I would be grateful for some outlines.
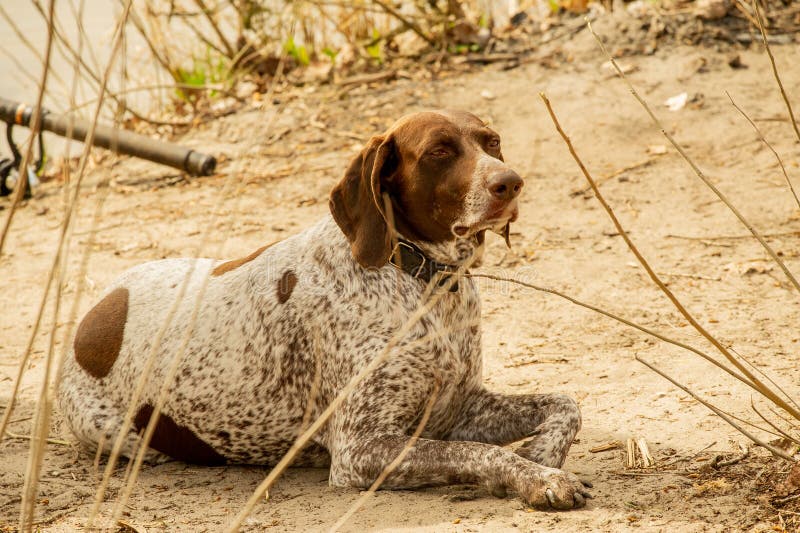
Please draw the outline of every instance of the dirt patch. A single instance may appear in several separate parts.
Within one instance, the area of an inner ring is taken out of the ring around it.
[[[560,289],[696,345],[702,342],[648,281],[591,195],[573,193],[585,185],[535,94],[546,91],[572,140],[635,240],[682,300],[716,335],[777,377],[789,394],[800,397],[797,297],[768,263],[764,252],[673,152],[659,148],[666,143],[619,81],[609,73],[590,36],[582,31],[560,48],[570,60],[550,69],[534,62],[509,70],[491,63],[472,73],[357,87],[343,95],[332,86],[281,94],[277,113],[255,101],[234,115],[196,126],[181,143],[223,156],[219,176],[190,180],[144,162],[106,158],[92,171],[76,227],[75,248],[93,246],[82,313],[88,310],[106,285],[127,268],[151,259],[202,254],[232,259],[305,228],[327,211],[327,194],[363,143],[404,113],[430,107],[463,107],[489,121],[503,136],[505,159],[527,179],[519,222],[512,227],[512,251],[498,237],[488,241],[486,271],[520,277]],[[749,416],[750,393],[695,357],[551,297],[501,283],[482,283],[486,385],[501,392],[564,392],[579,398],[585,423],[566,466],[593,482],[595,498],[585,510],[566,513],[534,513],[515,498],[495,499],[479,487],[450,487],[410,492],[380,492],[346,525],[346,530],[413,528],[431,531],[515,530],[560,531],[695,531],[766,530],[791,524],[770,491],[785,477],[784,466],[754,451],[748,459],[708,474],[696,469],[715,453],[738,453],[739,434],[632,359],[637,353],[657,362],[700,393],[738,415]],[[743,69],[729,67],[726,51],[670,45],[656,48],[653,55],[626,57],[632,78],[672,132],[780,252],[791,270],[800,267],[800,217],[771,154],[730,106],[723,92],[726,88],[756,120],[797,177],[800,158],[765,56],[758,50],[740,50]],[[218,531],[229,522],[267,471],[259,467],[202,468],[172,462],[145,468],[124,519],[149,530]],[[0,404],[5,404],[19,354],[24,348],[56,239],[63,199],[56,183],[50,183],[21,209],[1,263],[6,289],[0,295]],[[50,436],[68,441],[48,446],[36,515],[46,531],[74,531],[85,519],[97,477],[91,454],[77,445],[56,414]],[[358,491],[328,487],[326,470],[289,470],[247,523],[248,530],[325,530],[357,499]],[[0,525],[14,529],[29,443],[22,437],[0,442]],[[18,435],[28,434],[47,337],[38,338],[10,431]],[[623,450],[591,451],[605,443],[645,437],[656,460],[655,470],[626,470]],[[797,47],[775,47],[788,90],[800,88]],[[99,233],[91,244],[87,234],[96,199],[107,192]],[[678,111],[668,111],[661,102],[683,92],[699,96]],[[75,295],[79,257],[72,253],[66,297]],[[121,464],[102,510],[110,510],[125,464]],[[236,192],[224,199],[223,182],[233,173]],[[210,213],[222,199],[223,217],[211,226]],[[110,191],[92,187],[110,176]]]

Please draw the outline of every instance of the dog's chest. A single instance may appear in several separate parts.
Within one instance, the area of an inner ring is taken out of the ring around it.
[[[449,433],[462,409],[465,398],[469,397],[469,392],[480,386],[482,378],[481,344],[479,323],[480,313],[478,295],[471,288],[463,295],[457,305],[445,306],[435,314],[437,324],[429,329],[433,332],[450,332],[432,344],[431,351],[433,356],[434,378],[436,384],[432,393],[434,403],[424,435],[428,438],[443,438]]]

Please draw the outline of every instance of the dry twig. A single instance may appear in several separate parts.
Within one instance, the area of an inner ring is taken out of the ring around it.
[[[730,94],[726,90],[725,92],[734,108],[742,114],[743,116],[750,124],[756,132],[762,142],[768,147],[775,157],[781,169],[786,181],[795,200],[800,208],[800,201],[788,175],[787,171],[781,158],[775,149],[766,139],[758,127],[753,121],[734,101]]]
[[[53,368],[55,333],[55,328],[51,334],[51,340],[45,363],[45,374],[37,407],[23,494],[20,517],[20,530],[25,531],[30,529],[32,523],[40,470],[44,454],[47,432],[49,428],[49,417],[53,401],[53,394],[50,388],[49,377]],[[46,285],[40,310],[36,320],[36,328],[31,334],[31,346],[36,334],[56,269],[65,265],[64,260],[69,239],[72,217],[77,207],[81,182],[86,170],[86,166],[92,146],[97,123],[102,106],[101,99],[95,110],[93,121],[87,134],[80,166],[73,192],[64,214],[61,231]],[[101,94],[108,81],[125,29],[125,24],[132,0],[128,0],[126,7],[118,22],[109,60],[102,81]],[[61,289],[63,288],[63,271],[57,289],[55,312],[55,319],[58,315]],[[18,376],[20,380],[26,363],[30,355],[30,346],[23,355]],[[13,396],[0,427],[1,436],[13,407]],[[18,390],[18,382],[14,389]],[[51,16],[53,8],[51,1]]]
[[[436,46],[436,42],[429,36],[415,23],[409,19],[390,5],[382,0],[373,0],[375,4],[376,4],[389,14],[397,19],[424,40],[431,46]]]
[[[540,94],[557,129],[564,140],[570,152],[587,180],[591,184],[597,198],[634,255],[647,272],[650,278],[667,297],[690,324],[704,337],[732,364],[753,383],[759,392],[796,418],[800,420],[800,411],[776,394],[743,365],[735,356],[712,335],[692,316],[653,270],[647,261],[641,254],[624,229],[575,151],[570,140],[561,127],[544,92]],[[621,77],[625,80],[636,99],[641,103],[656,125],[690,165],[701,180],[706,183],[752,233],[773,258],[800,292],[800,285],[782,261],[760,234],[710,181],[687,155],[661,124],[624,74],[592,28],[589,22],[589,29]]]
[[[37,100],[31,119],[31,130],[28,144],[19,168],[19,176],[16,183],[12,202],[9,207],[7,216],[0,234],[0,257],[16,210],[28,187],[28,168],[32,158],[34,142],[41,127],[40,120],[43,99],[46,91],[47,82],[50,71],[50,62],[54,31],[54,10],[55,0],[50,0],[47,18],[47,36],[44,57],[42,63],[43,67]],[[5,423],[0,428],[0,440],[2,437],[2,431]]]
[[[786,106],[790,120],[797,138],[800,142],[800,132],[793,112],[792,107],[781,80],[768,40],[766,31],[760,11],[757,5],[756,0],[752,0],[752,4],[755,15],[762,37],[765,48],[771,63],[773,74],[775,78]]]
[[[31,436],[19,434],[8,431],[6,433],[7,437],[12,439],[27,440],[32,440],[35,438]],[[50,438],[46,438],[46,443],[67,446],[72,446],[72,443],[66,440]]]
[[[763,447],[775,455],[788,461],[794,462],[793,458],[781,450],[767,443],[756,437],[735,422],[724,412],[715,406],[704,400],[687,387],[681,384],[647,361],[641,358],[637,354],[636,360],[643,364],[691,396],[697,401],[709,409],[756,444]]]
[[[386,479],[402,462],[415,445],[421,434],[424,430],[429,420],[434,405],[437,399],[441,386],[441,380],[437,379],[430,397],[424,410],[420,421],[415,430],[403,448],[394,460],[385,467],[377,478],[370,486],[367,490],[362,493],[358,499],[335,524],[330,531],[333,532],[338,531],[366,501],[370,497],[375,493]]]
[[[328,420],[354,389],[361,382],[383,363],[411,330],[438,302],[442,295],[447,294],[450,288],[462,278],[475,259],[474,253],[463,265],[440,286],[438,291],[434,292],[429,299],[419,306],[416,310],[389,340],[384,348],[368,365],[364,366],[332,400],[328,406],[315,421],[294,443],[290,449],[260,484],[226,531],[233,532],[239,531],[244,521],[278,478],[292,462],[297,454],[309,440]],[[434,278],[430,284],[438,283]]]
[[[136,406],[154,366],[159,347],[180,303],[184,298],[189,281],[195,270],[197,261],[194,261],[182,282],[161,328],[157,333],[138,383],[133,393],[121,427],[113,446],[88,519],[88,525],[92,526],[122,447],[127,432],[131,426]],[[154,428],[157,421],[167,393],[186,347],[186,343],[182,342],[178,351],[174,356],[158,394],[159,403],[155,405],[147,426],[150,430],[140,440],[129,479],[125,483],[112,513],[112,522],[118,518],[134,487]],[[212,213],[210,223],[205,227],[214,228],[218,219],[222,214],[224,205],[234,184],[234,177],[240,174],[237,168],[229,173],[223,186],[223,191]],[[193,327],[202,298],[209,279],[210,272],[206,272],[196,299],[184,337],[188,338]],[[203,250],[211,232],[205,231],[194,255],[199,256]],[[227,234],[232,226],[234,220],[231,216],[222,230],[222,234]],[[264,127],[268,130],[277,116],[274,112]],[[283,62],[278,65],[277,77],[281,77],[283,70]],[[216,251],[219,256],[225,243],[224,239]],[[272,101],[272,86],[266,101]],[[235,194],[241,203],[243,195]]]
[[[481,273],[471,273],[464,276],[474,278],[485,278],[500,281],[505,281],[557,296],[577,305],[603,315],[649,335],[660,340],[692,352],[696,354],[729,374],[733,377],[757,391],[759,390],[744,377],[724,365],[709,355],[692,346],[661,334],[656,331],[621,317],[594,305],[576,299],[557,290],[539,286],[511,278]]]
[[[570,139],[562,129],[548,100],[544,93],[540,93],[557,130],[565,142],[570,152],[587,180],[590,184],[598,200],[604,208],[631,251],[647,272],[651,279],[668,298],[689,323],[716,348],[720,351],[725,358],[747,377],[761,394],[796,418],[800,418],[800,412],[763,383],[724,346],[704,328],[699,324],[674,295],[653,270],[632,241],[601,193],[595,182],[575,151]],[[718,409],[700,400],[734,427],[756,443],[762,443],[736,423],[729,416]],[[653,368],[651,364],[645,363],[649,367]]]
[[[651,119],[661,132],[689,165],[695,173],[706,185],[734,214],[759,242],[784,273],[795,288],[800,292],[800,284],[781,259],[764,238],[717,187],[711,182],[666,129],[647,104],[641,97],[611,54],[608,51],[600,38],[594,31],[590,22],[587,22],[588,28],[619,75],[628,86],[631,93],[643,107]]]

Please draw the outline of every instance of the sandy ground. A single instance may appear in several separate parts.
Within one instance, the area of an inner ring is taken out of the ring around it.
[[[459,107],[483,116],[502,134],[506,159],[526,178],[520,220],[513,228],[511,252],[498,237],[490,238],[484,271],[510,275],[556,288],[711,351],[646,278],[594,197],[573,192],[586,186],[536,93],[545,90],[585,162],[597,178],[609,176],[602,189],[642,251],[693,313],[725,342],[777,377],[789,393],[799,397],[797,355],[798,299],[761,248],[697,178],[677,154],[655,155],[649,147],[667,144],[622,83],[611,75],[585,31],[564,47],[566,62],[553,69],[533,63],[505,72],[489,65],[484,71],[432,81],[405,80],[334,99],[326,89],[282,96],[277,117],[254,108],[192,130],[181,142],[227,156],[218,177],[182,180],[169,171],[143,162],[103,160],[88,178],[91,184],[111,175],[112,182],[89,264],[83,313],[105,285],[127,268],[151,259],[192,255],[236,257],[307,227],[327,211],[327,194],[360,144],[404,113],[430,107]],[[346,524],[345,530],[498,531],[719,531],[768,529],[782,520],[769,503],[765,472],[782,468],[755,451],[746,462],[708,477],[698,467],[718,452],[735,453],[744,437],[633,359],[636,354],[650,359],[725,409],[747,415],[750,392],[695,356],[548,295],[500,283],[482,283],[486,386],[509,393],[560,391],[578,397],[585,422],[565,467],[594,482],[594,497],[585,510],[561,513],[534,512],[515,498],[495,499],[483,489],[459,486],[417,491],[380,492]],[[755,117],[797,178],[800,155],[788,122],[772,119],[785,115],[765,57],[758,49],[740,52],[745,69],[731,69],[726,52],[673,46],[654,55],[625,58],[622,62],[637,69],[630,75],[671,131],[750,220],[770,238],[791,269],[800,272],[800,219],[773,156],[727,101],[726,89]],[[144,468],[125,520],[149,531],[219,531],[229,522],[267,471],[256,467],[203,468],[172,463]],[[50,262],[63,205],[57,185],[49,184],[20,210],[1,267],[4,288],[0,295],[0,406],[8,403],[12,379],[29,334]],[[327,530],[356,499],[359,491],[328,487],[326,470],[300,469],[288,471],[247,523],[250,530]],[[97,479],[90,453],[76,445],[50,445],[42,474],[37,516],[44,531],[74,531],[83,524]],[[15,437],[0,442],[0,529],[16,525],[29,441]],[[28,433],[48,336],[39,335],[10,431]],[[590,448],[631,437],[646,439],[660,467],[647,472],[626,470],[623,449],[591,454]],[[86,247],[91,214],[101,190],[91,186],[83,195],[66,294],[70,302],[77,284],[78,251]],[[800,92],[800,49],[787,45],[776,49],[789,92]],[[684,91],[699,98],[676,113],[664,109],[662,101]],[[75,442],[56,412],[50,436]],[[124,462],[102,508],[109,511],[118,490]],[[223,199],[222,190],[229,174],[237,185],[236,193]],[[222,216],[214,222],[210,214],[222,199]]]

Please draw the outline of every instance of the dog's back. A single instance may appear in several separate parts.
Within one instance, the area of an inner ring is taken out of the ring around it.
[[[177,365],[162,412],[161,441],[176,441],[161,452],[192,462],[215,463],[230,460],[238,462],[272,463],[286,451],[296,435],[296,429],[306,409],[307,397],[315,366],[303,315],[313,312],[308,299],[314,288],[306,283],[316,276],[298,256],[306,253],[309,239],[314,240],[317,227],[239,260],[224,262],[208,259],[169,259],[142,264],[124,273],[82,321],[64,366],[59,398],[67,422],[82,441],[95,446],[102,440],[109,451],[142,374],[149,373],[134,412],[133,432],[146,425],[161,388],[173,365]],[[137,437],[131,434],[122,453],[129,454]]]

